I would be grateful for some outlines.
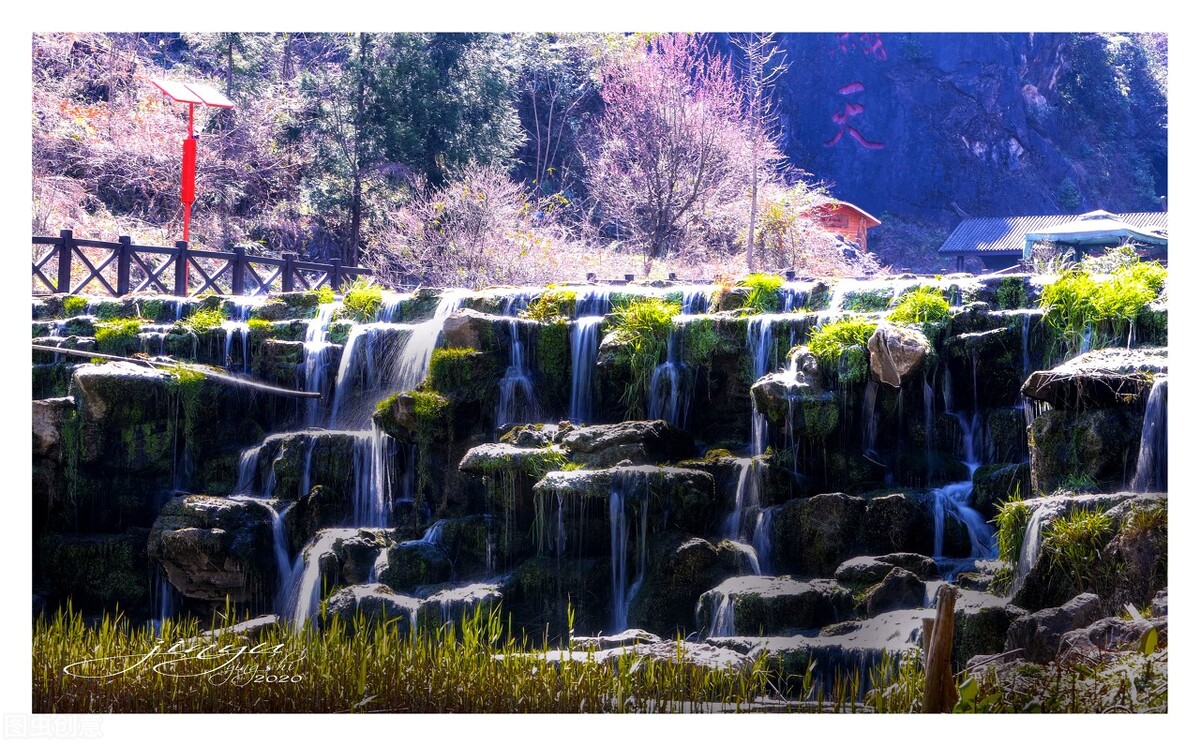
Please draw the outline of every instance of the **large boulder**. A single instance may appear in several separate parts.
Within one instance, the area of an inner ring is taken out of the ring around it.
[[[441,547],[431,541],[414,540],[398,543],[387,550],[387,567],[379,574],[379,580],[394,589],[403,592],[413,591],[419,587],[449,581],[453,573],[453,566]]]
[[[447,624],[459,624],[477,614],[486,620],[489,614],[500,605],[503,595],[500,584],[480,582],[438,590],[422,600],[416,616],[417,625],[427,630],[435,630]]]
[[[913,573],[898,567],[893,567],[880,582],[868,588],[863,594],[860,604],[867,616],[874,616],[889,611],[923,606],[926,592],[926,584]]]
[[[383,623],[395,628],[400,636],[404,636],[412,626],[421,603],[419,599],[395,593],[389,586],[379,583],[347,586],[337,591],[327,601],[327,619],[337,618],[350,632],[358,631],[360,622],[365,626]]]
[[[1062,638],[1068,632],[1086,627],[1104,616],[1103,603],[1095,594],[1083,593],[1061,606],[1048,608],[1022,616],[1012,621],[1009,627],[1006,640],[1005,651],[1021,650],[1020,656],[1032,662],[1043,663],[1049,662],[1057,656]]]
[[[798,498],[785,503],[776,511],[772,526],[775,557],[781,567],[793,572],[817,576],[832,574],[844,560],[863,555],[880,555],[897,552],[912,552],[929,555],[933,548],[933,521],[928,501],[902,494],[863,498],[837,492],[806,498]]]
[[[696,599],[702,594],[730,577],[751,572],[743,554],[729,542],[721,542],[715,546],[706,540],[674,531],[654,535],[651,539],[644,581],[629,606],[629,625],[672,637],[694,628]]]
[[[955,628],[952,658],[955,670],[959,670],[972,658],[979,655],[997,654],[1003,652],[1011,622],[1026,614],[1025,610],[1011,604],[1005,599],[985,592],[968,590],[960,588],[955,607]]]
[[[223,604],[227,597],[236,603],[271,598],[279,582],[273,550],[271,511],[264,502],[195,495],[176,497],[164,507],[151,529],[148,541],[150,559],[160,564],[172,586],[187,598],[216,605]]]
[[[705,636],[729,636],[740,634],[776,635],[791,630],[816,629],[849,617],[855,603],[850,591],[829,580],[800,581],[788,576],[741,576],[731,578],[703,594],[696,605],[697,625]]]
[[[1151,630],[1156,632],[1159,647],[1168,642],[1168,621],[1165,615],[1149,619],[1137,618],[1105,617],[1082,629],[1076,629],[1063,635],[1059,643],[1059,652],[1068,656],[1094,659],[1103,652],[1119,650],[1135,649],[1144,641]]]
[[[1167,374],[1168,362],[1166,348],[1106,348],[1085,353],[1069,360],[1050,370],[1037,371],[1030,375],[1022,387],[1022,392],[1028,397],[1046,402],[1058,410],[1096,409],[1124,405],[1134,401],[1141,401],[1152,385],[1155,374]]]
[[[539,480],[549,472],[562,467],[566,460],[566,455],[562,448],[554,446],[528,448],[515,446],[501,442],[483,444],[470,449],[464,456],[458,467],[460,471],[483,475],[491,475],[505,472],[520,473]]]
[[[880,323],[868,341],[867,346],[870,356],[871,372],[876,380],[897,388],[916,371],[920,371],[926,357],[932,350],[929,340],[917,329],[910,327],[902,327],[887,323]]]
[[[1048,494],[1064,489],[1103,491],[1123,489],[1135,470],[1142,430],[1142,413],[1136,406],[1078,410],[1052,410],[1037,416],[1030,429],[1031,470],[1032,488],[1035,493]]]
[[[627,513],[646,508],[655,527],[673,527],[696,534],[708,534],[720,516],[720,502],[715,494],[713,477],[705,471],[672,467],[638,466],[619,466],[614,468],[595,470],[552,471],[534,486],[535,497],[549,504],[558,504],[571,514],[573,521],[588,521],[588,526],[567,525],[568,542],[577,534],[585,536],[607,535],[609,516],[608,504],[614,495],[623,500]]]
[[[834,393],[823,389],[818,360],[803,346],[793,352],[793,362],[787,369],[763,376],[751,388],[751,396],[759,412],[772,427],[789,429],[782,440],[800,439],[822,441],[835,431],[839,420],[839,408]]]
[[[678,461],[697,455],[694,442],[688,433],[661,420],[648,421],[629,421],[606,425],[599,425],[575,428],[562,437],[561,442],[569,452],[573,461],[589,469],[612,468],[625,460],[637,464],[655,464]]]
[[[841,583],[851,586],[868,586],[881,582],[894,568],[901,568],[916,575],[920,580],[936,579],[939,575],[936,563],[929,557],[913,553],[894,553],[877,557],[863,556],[854,557],[843,562],[834,572],[834,577]]]

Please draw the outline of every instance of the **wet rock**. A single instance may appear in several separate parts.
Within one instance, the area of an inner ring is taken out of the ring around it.
[[[1164,646],[1168,640],[1168,624],[1166,616],[1149,619],[1125,619],[1117,617],[1106,617],[1095,622],[1083,629],[1078,629],[1065,633],[1060,640],[1059,649],[1060,654],[1094,659],[1100,652],[1137,649],[1152,628],[1158,636],[1158,646]]]
[[[467,308],[457,310],[444,323],[442,332],[445,348],[470,348],[478,350],[490,350],[496,345],[496,325],[508,323],[506,319]]]
[[[1030,497],[1031,483],[1031,471],[1028,463],[996,463],[981,466],[974,472],[971,499],[972,506],[986,518],[990,520],[996,515],[999,506],[1008,501],[1009,497],[1014,494],[1023,499]]]
[[[334,543],[334,552],[338,562],[338,581],[342,583],[357,584],[368,582],[373,573],[380,554],[385,551],[390,543],[386,529],[359,529],[355,534],[346,537]]]
[[[1051,410],[1036,417],[1030,430],[1031,470],[1032,489],[1036,493],[1049,494],[1062,489],[1097,491],[1124,489],[1129,475],[1134,473],[1141,435],[1142,414],[1137,407],[1110,407],[1103,409],[1087,409],[1080,411]]]
[[[262,637],[280,628],[280,617],[275,614],[266,614],[236,624],[205,631],[198,636],[187,641],[190,644],[206,644],[218,638],[226,640],[231,637],[243,643],[253,645]]]
[[[696,455],[696,450],[691,437],[687,432],[669,425],[663,420],[650,421],[629,421],[608,425],[599,425],[575,428],[560,440],[571,455],[571,459],[589,469],[609,468],[629,459],[634,464],[655,464],[678,461]]]
[[[465,618],[478,614],[485,619],[498,607],[503,599],[503,594],[499,585],[494,583],[474,583],[468,585],[443,589],[431,594],[421,602],[416,618],[418,625],[427,630],[434,630],[446,624],[459,624]]]
[[[75,412],[75,400],[71,397],[59,397],[50,399],[34,400],[32,404],[32,442],[34,459],[45,459],[56,462],[62,461],[62,454],[63,427]]]
[[[914,372],[921,369],[925,359],[932,349],[928,339],[915,328],[901,327],[887,323],[881,323],[867,342],[870,359],[871,372],[876,380],[896,388]]]
[[[716,546],[703,539],[673,531],[654,535],[651,540],[645,578],[629,609],[629,624],[671,637],[692,629],[695,622],[695,601],[701,594],[733,576],[751,572],[743,561],[743,556],[730,542],[722,542]]]
[[[510,429],[501,436],[500,442],[521,448],[544,448],[560,442],[564,435],[574,429],[568,422],[560,425],[537,423],[520,425]]]
[[[910,571],[923,580],[930,580],[940,577],[940,573],[935,561],[926,555],[911,553],[891,553],[874,558],[880,561]]]
[[[868,616],[875,616],[881,613],[899,609],[923,606],[926,588],[924,582],[913,573],[895,566],[880,582],[866,590],[860,604]]]
[[[566,453],[560,448],[555,446],[527,448],[510,445],[506,443],[488,443],[470,449],[463,458],[458,467],[461,471],[484,475],[507,471],[524,474],[535,479],[541,479],[549,472],[562,467],[566,460]]]
[[[577,648],[569,650],[551,650],[544,653],[520,654],[525,658],[540,665],[555,664],[568,660],[578,663],[613,665],[620,659],[627,657],[673,663],[681,660],[686,664],[707,669],[742,671],[750,668],[753,664],[752,658],[728,647],[685,641],[666,641],[654,638],[657,642],[632,644],[599,649]]]
[[[973,657],[980,655],[997,654],[1004,650],[1009,628],[1014,620],[1026,614],[1025,610],[1011,604],[1006,599],[987,593],[962,588],[956,601],[954,643],[952,658],[956,670],[960,669]]]
[[[1155,617],[1165,617],[1168,613],[1168,589],[1165,587],[1156,593],[1152,601],[1152,612]]]
[[[1084,628],[1103,617],[1103,604],[1097,594],[1083,593],[1061,606],[1048,608],[1018,618],[1012,621],[1007,634],[1005,651],[1022,650],[1021,657],[1033,662],[1045,663],[1053,660],[1059,651],[1059,644],[1064,635],[1073,630]]]
[[[820,442],[835,431],[839,418],[839,409],[834,393],[823,389],[820,378],[820,367],[815,357],[802,347],[797,353],[796,367],[776,373],[770,373],[753,384],[751,395],[759,411],[769,424],[777,428],[791,428],[791,432],[783,434],[785,438],[796,437]]]
[[[341,589],[327,599],[328,618],[336,618],[349,630],[356,632],[360,621],[366,626],[385,623],[394,628],[401,637],[409,631],[422,602],[418,599],[398,594],[385,584],[352,585]]]
[[[146,552],[146,531],[142,530],[118,534],[102,534],[80,535],[50,533],[38,537],[34,546],[35,587],[42,592],[47,600],[63,605],[69,598],[76,611],[115,613],[118,609],[127,613],[144,614],[149,612],[150,591],[149,586],[150,572]]]
[[[397,591],[406,592],[413,591],[420,586],[446,582],[452,577],[453,567],[449,559],[441,548],[430,542],[416,540],[399,543],[387,550],[387,568],[379,575],[379,580]]]
[[[672,467],[634,466],[620,466],[599,470],[553,471],[534,486],[535,494],[548,501],[562,497],[565,502],[582,505],[583,500],[603,508],[594,508],[590,520],[594,525],[587,529],[607,532],[608,502],[613,493],[619,494],[632,506],[646,505],[655,526],[670,526],[696,534],[706,533],[719,518],[719,503],[714,492],[713,477],[705,471]]]
[[[569,606],[574,615],[575,632],[588,632],[608,628],[612,622],[611,574],[608,562],[597,558],[535,557],[523,563],[505,578],[502,588],[505,613],[511,614],[515,629],[524,630],[530,640],[541,640],[544,634],[551,640],[564,640],[569,633],[567,614]]]
[[[1109,510],[1108,515],[1120,525],[1116,534],[1104,549],[1101,560],[1113,570],[1113,586],[1108,596],[1117,605],[1131,604],[1140,608],[1153,601],[1158,590],[1165,587],[1167,582],[1167,545],[1168,523],[1167,501],[1164,497],[1146,496],[1124,502]]]
[[[1107,348],[1084,353],[1050,370],[1033,372],[1024,383],[1021,391],[1028,397],[1046,402],[1057,410],[1096,409],[1123,405],[1143,400],[1153,383],[1154,375],[1168,373],[1167,348]]]
[[[829,580],[800,581],[788,576],[743,576],[731,578],[703,594],[696,605],[697,625],[710,635],[751,634],[778,634],[789,630],[816,629],[849,617],[855,601],[849,591]]]
[[[271,517],[268,508],[262,502],[195,495],[174,498],[163,509],[151,530],[148,542],[150,558],[161,565],[171,584],[184,596],[197,601],[223,604],[227,596],[236,603],[244,603],[256,598],[270,598],[278,582],[272,547]]]

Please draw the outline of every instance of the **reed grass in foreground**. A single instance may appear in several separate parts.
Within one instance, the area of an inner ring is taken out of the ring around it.
[[[528,648],[506,634],[499,614],[477,615],[434,632],[400,633],[396,624],[367,625],[354,634],[333,617],[322,631],[267,628],[250,641],[233,634],[202,638],[198,622],[166,623],[158,633],[118,616],[92,626],[70,612],[37,619],[34,624],[33,659],[34,712],[457,712],[657,712],[746,710],[769,693],[768,674],[762,658],[745,670],[716,670],[691,664],[678,655],[672,661],[624,656],[609,664],[583,659],[549,663],[527,654],[546,651]]]

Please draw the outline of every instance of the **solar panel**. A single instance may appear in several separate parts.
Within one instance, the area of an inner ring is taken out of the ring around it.
[[[190,82],[185,85],[208,106],[222,108],[234,108],[234,103],[217,90],[206,84],[193,82]]]
[[[180,82],[157,79],[151,79],[151,82],[165,94],[169,97],[179,102],[195,104],[204,104],[205,102],[199,95]]]

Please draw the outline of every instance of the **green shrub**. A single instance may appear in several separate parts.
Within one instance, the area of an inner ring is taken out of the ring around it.
[[[843,310],[861,313],[867,313],[883,311],[887,309],[891,302],[892,296],[892,290],[888,288],[879,288],[877,289],[847,293],[840,309],[832,310]]]
[[[783,279],[777,275],[762,273],[755,273],[748,275],[738,285],[749,289],[743,308],[751,309],[756,313],[771,313],[778,312],[782,306],[782,299],[779,292],[783,284]]]
[[[98,322],[96,326],[95,335],[98,351],[102,353],[123,356],[127,356],[140,349],[138,335],[141,330],[140,320],[127,318],[104,322]]]
[[[323,305],[333,303],[335,300],[335,293],[333,288],[327,284],[315,290],[318,303]]]
[[[194,312],[186,319],[182,322],[184,326],[196,333],[207,331],[220,327],[226,319],[224,312],[218,307],[200,309]]]
[[[1088,589],[1097,590],[1103,580],[1098,573],[1104,564],[1102,554],[1105,545],[1112,535],[1114,528],[1112,519],[1099,510],[1092,511],[1081,510],[1051,521],[1044,532],[1043,546],[1052,566],[1069,574],[1076,590],[1081,592]]]
[[[79,296],[69,296],[63,300],[63,311],[65,317],[73,317],[85,313],[87,304],[87,300]]]
[[[1028,302],[1028,296],[1023,278],[1017,277],[1008,277],[1001,280],[997,289],[997,305],[1002,310],[1014,310],[1024,308]]]
[[[920,287],[910,292],[905,294],[892,312],[888,316],[889,320],[900,323],[922,323],[942,321],[949,317],[949,304],[939,289],[930,287]]]
[[[681,304],[670,303],[660,298],[637,298],[629,301],[615,308],[610,323],[615,336],[621,347],[618,353],[619,359],[624,361],[629,370],[630,382],[623,395],[621,400],[626,409],[628,419],[638,419],[644,414],[649,382],[655,367],[664,359],[673,325],[673,318],[681,312]]]
[[[1043,288],[1038,304],[1046,310],[1045,321],[1064,344],[1068,353],[1080,350],[1087,329],[1100,336],[1092,347],[1099,347],[1130,340],[1138,317],[1158,296],[1165,284],[1167,270],[1156,262],[1138,262],[1118,268],[1111,278],[1100,282],[1081,268],[1064,272],[1052,283]]]
[[[1032,512],[1027,504],[1020,499],[1020,493],[1019,489],[1009,499],[999,506],[994,522],[997,527],[997,542],[999,559],[1009,562],[1015,565],[1018,561],[1020,551],[1028,524]]]
[[[861,317],[851,316],[824,325],[813,331],[808,342],[809,350],[822,362],[828,365],[836,365],[846,350],[856,345],[864,346],[877,327],[877,322]]]
[[[374,321],[382,305],[382,289],[359,277],[345,293],[343,299],[343,309],[359,322],[370,322]]]
[[[573,315],[577,296],[576,291],[556,289],[549,289],[530,302],[525,310],[520,313],[521,317],[543,322],[569,320]]]
[[[252,340],[257,342],[274,336],[274,328],[271,322],[262,319],[252,318],[247,322],[250,332],[250,336]]]

